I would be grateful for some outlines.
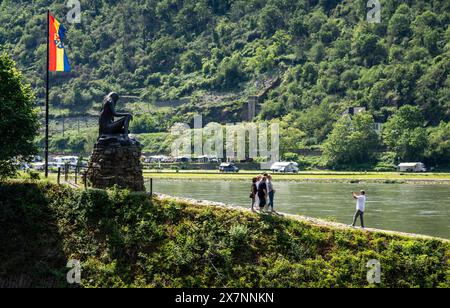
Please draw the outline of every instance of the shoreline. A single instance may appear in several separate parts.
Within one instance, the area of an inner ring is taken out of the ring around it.
[[[239,206],[206,200],[198,200],[190,198],[177,197],[164,194],[155,193],[154,195],[160,200],[173,200],[177,202],[186,203],[198,206],[204,206],[217,207],[229,210],[242,212],[243,213],[253,213],[256,215],[275,215],[281,218],[293,220],[308,224],[313,226],[325,228],[341,230],[358,231],[364,233],[379,233],[394,236],[408,237],[413,239],[434,240],[450,243],[450,239],[449,239],[427,235],[403,232],[399,231],[387,230],[372,228],[364,228],[366,229],[348,227],[348,225],[341,223],[329,221],[322,219],[299,215],[289,214],[281,212],[276,212],[275,214],[254,212],[247,208]]]
[[[396,176],[392,174],[382,177],[376,177],[371,174],[366,175],[362,174],[356,174],[353,176],[346,174],[339,175],[333,174],[314,174],[312,177],[311,174],[272,174],[279,182],[317,183],[334,183],[357,184],[363,184],[367,183],[378,184],[398,184],[421,185],[450,185],[450,176],[441,178],[424,178]],[[172,172],[144,172],[144,178],[175,180],[209,180],[232,181],[248,181],[259,173],[243,173],[233,174],[211,173],[187,172],[182,172],[178,173]]]

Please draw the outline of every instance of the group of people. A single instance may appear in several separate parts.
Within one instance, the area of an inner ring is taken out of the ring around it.
[[[272,176],[266,173],[255,177],[252,181],[251,192],[250,197],[252,201],[251,208],[254,212],[256,208],[261,211],[265,211],[266,206],[269,212],[274,212],[274,203],[275,191],[272,180]]]
[[[267,206],[269,212],[274,212],[274,199],[276,190],[274,188],[272,176],[266,173],[256,177],[252,179],[252,183],[250,196],[251,200],[251,211],[259,210],[264,212]],[[356,206],[356,212],[354,216],[353,223],[349,226],[354,228],[359,217],[361,222],[361,226],[364,230],[364,216],[366,200],[366,193],[363,189],[359,194],[352,193],[353,198],[357,201]]]

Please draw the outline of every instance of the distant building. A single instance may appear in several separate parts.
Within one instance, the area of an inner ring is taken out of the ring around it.
[[[174,159],[168,156],[161,155],[157,155],[155,156],[150,156],[145,158],[145,163],[170,163],[174,161]]]
[[[375,132],[379,135],[381,135],[382,131],[382,123],[380,123],[376,122],[375,125]]]
[[[350,116],[350,118],[353,116],[367,111],[365,107],[350,107],[341,115],[344,116]],[[375,132],[379,135],[381,135],[382,131],[382,125],[384,125],[380,122],[375,122],[374,129]]]
[[[193,160],[198,163],[206,163],[215,162],[219,162],[219,158],[218,160],[217,156],[207,155],[204,155],[193,158],[195,159]]]
[[[353,116],[360,113],[366,112],[366,108],[364,107],[349,107],[343,114],[344,117],[346,115]]]
[[[176,162],[183,163],[187,163],[191,162],[192,159],[190,155],[183,155],[185,156],[181,156],[175,157]]]

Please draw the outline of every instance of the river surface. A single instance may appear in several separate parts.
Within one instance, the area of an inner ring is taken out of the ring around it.
[[[348,224],[352,223],[352,217],[355,211],[356,203],[351,196],[352,191],[366,190],[368,201],[366,206],[365,223],[367,227],[428,235],[450,239],[450,185],[373,184],[313,183],[283,182],[275,182],[276,195],[275,204],[275,210],[286,213],[326,219]],[[154,179],[153,192],[166,194],[174,196],[221,202],[250,208],[250,186],[247,182],[239,181],[193,180],[172,180]]]

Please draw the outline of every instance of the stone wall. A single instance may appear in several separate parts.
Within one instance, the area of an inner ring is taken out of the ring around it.
[[[122,136],[104,136],[98,140],[94,147],[93,153],[90,160],[87,174],[87,178],[93,188],[104,189],[117,185],[122,188],[126,188],[132,191],[145,191],[143,173],[142,171],[143,167],[140,159],[142,147],[140,143],[135,139]]]

